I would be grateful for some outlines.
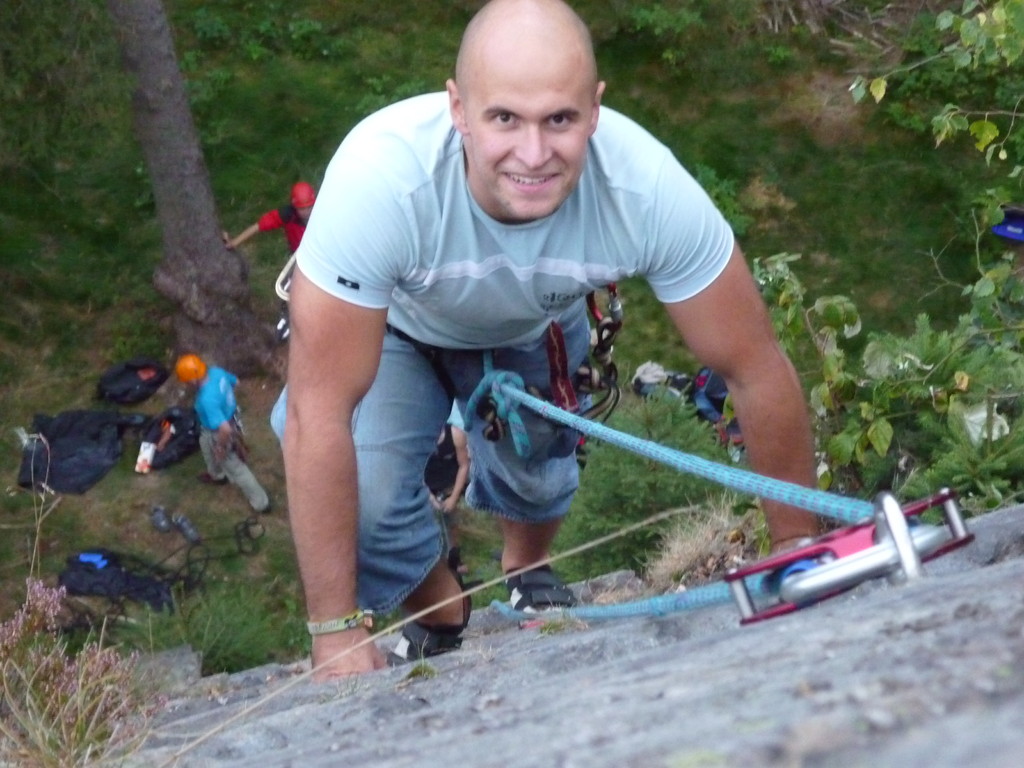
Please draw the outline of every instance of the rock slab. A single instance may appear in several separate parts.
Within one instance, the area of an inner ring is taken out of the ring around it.
[[[236,674],[201,679],[168,702],[143,748],[128,764],[227,768],[231,766],[446,766],[558,768],[736,766],[1018,767],[1024,760],[1024,507],[1013,507],[967,522],[976,541],[925,565],[925,578],[898,587],[878,578],[812,608],[742,627],[732,603],[667,615],[570,624],[556,632],[522,628],[489,609],[474,614],[462,651],[431,659],[431,675],[414,675],[408,665],[335,684],[312,684],[303,675],[309,665],[274,665]]]

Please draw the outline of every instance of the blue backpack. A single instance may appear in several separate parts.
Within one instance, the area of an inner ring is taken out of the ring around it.
[[[688,394],[701,417],[717,426],[723,441],[738,444],[743,443],[738,421],[734,417],[724,424],[725,403],[729,393],[724,379],[710,368],[702,367],[693,379]]]

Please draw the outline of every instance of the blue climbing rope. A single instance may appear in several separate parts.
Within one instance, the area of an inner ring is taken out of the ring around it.
[[[672,613],[709,607],[732,601],[732,594],[728,585],[723,582],[716,582],[680,592],[616,604],[596,605],[584,605],[568,608],[546,610],[542,615],[545,620],[558,619],[572,619],[585,621],[630,618],[642,616],[664,616]],[[516,611],[506,602],[495,600],[490,605],[506,618],[518,620],[537,619],[539,614]],[[750,578],[748,589],[751,595],[771,595],[771,591],[765,585],[765,574],[758,574]]]
[[[469,415],[475,413],[476,402],[488,394],[494,399],[500,417],[507,420],[514,435],[521,429],[522,435],[516,442],[517,452],[522,456],[529,456],[529,441],[515,405],[522,404],[545,418],[573,428],[583,434],[660,462],[681,471],[699,476],[729,488],[805,509],[850,524],[856,524],[872,517],[875,507],[869,502],[845,497],[764,476],[745,470],[720,464],[611,429],[603,424],[585,419],[523,391],[522,380],[514,374],[492,371],[485,363],[485,375],[469,400]]]
[[[493,401],[497,418],[508,424],[517,454],[524,457],[530,455],[531,449],[528,432],[514,402],[509,402],[505,392],[522,392],[526,389],[523,380],[518,374],[506,371],[497,371],[493,369],[493,354],[488,350],[483,356],[484,373],[481,380],[468,400],[465,424],[467,428],[471,428],[480,400],[489,396]]]
[[[526,392],[521,378],[515,374],[493,370],[491,355],[485,355],[483,377],[468,401],[467,428],[481,398],[489,397],[493,400],[498,417],[509,423],[518,455],[528,457],[530,452],[529,440],[517,406],[523,405],[544,418],[560,423],[588,436],[665,464],[678,470],[708,479],[726,487],[801,508],[850,524],[860,523],[874,516],[875,508],[872,503],[801,486],[741,469],[720,464],[611,429],[603,424],[580,417]],[[591,620],[660,615],[719,604],[733,599],[728,585],[718,582],[678,593],[613,605],[594,605],[545,611],[544,619],[560,618]],[[537,618],[537,614],[516,611],[504,602],[494,600],[491,605],[507,618],[522,619]],[[753,577],[748,587],[753,594],[769,594],[764,585],[764,575]]]

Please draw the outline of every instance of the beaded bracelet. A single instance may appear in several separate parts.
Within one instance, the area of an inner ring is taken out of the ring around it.
[[[339,618],[322,622],[307,622],[307,628],[309,634],[313,636],[340,632],[365,626],[366,613],[362,610],[358,609],[354,612],[346,616]]]

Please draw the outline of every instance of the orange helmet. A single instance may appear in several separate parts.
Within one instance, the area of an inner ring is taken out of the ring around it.
[[[297,208],[311,207],[314,204],[316,195],[313,187],[307,182],[300,181],[293,186],[291,192],[291,204]]]
[[[206,376],[207,367],[201,358],[194,354],[185,354],[178,358],[175,367],[175,372],[179,380],[185,383],[189,383],[201,380]]]

